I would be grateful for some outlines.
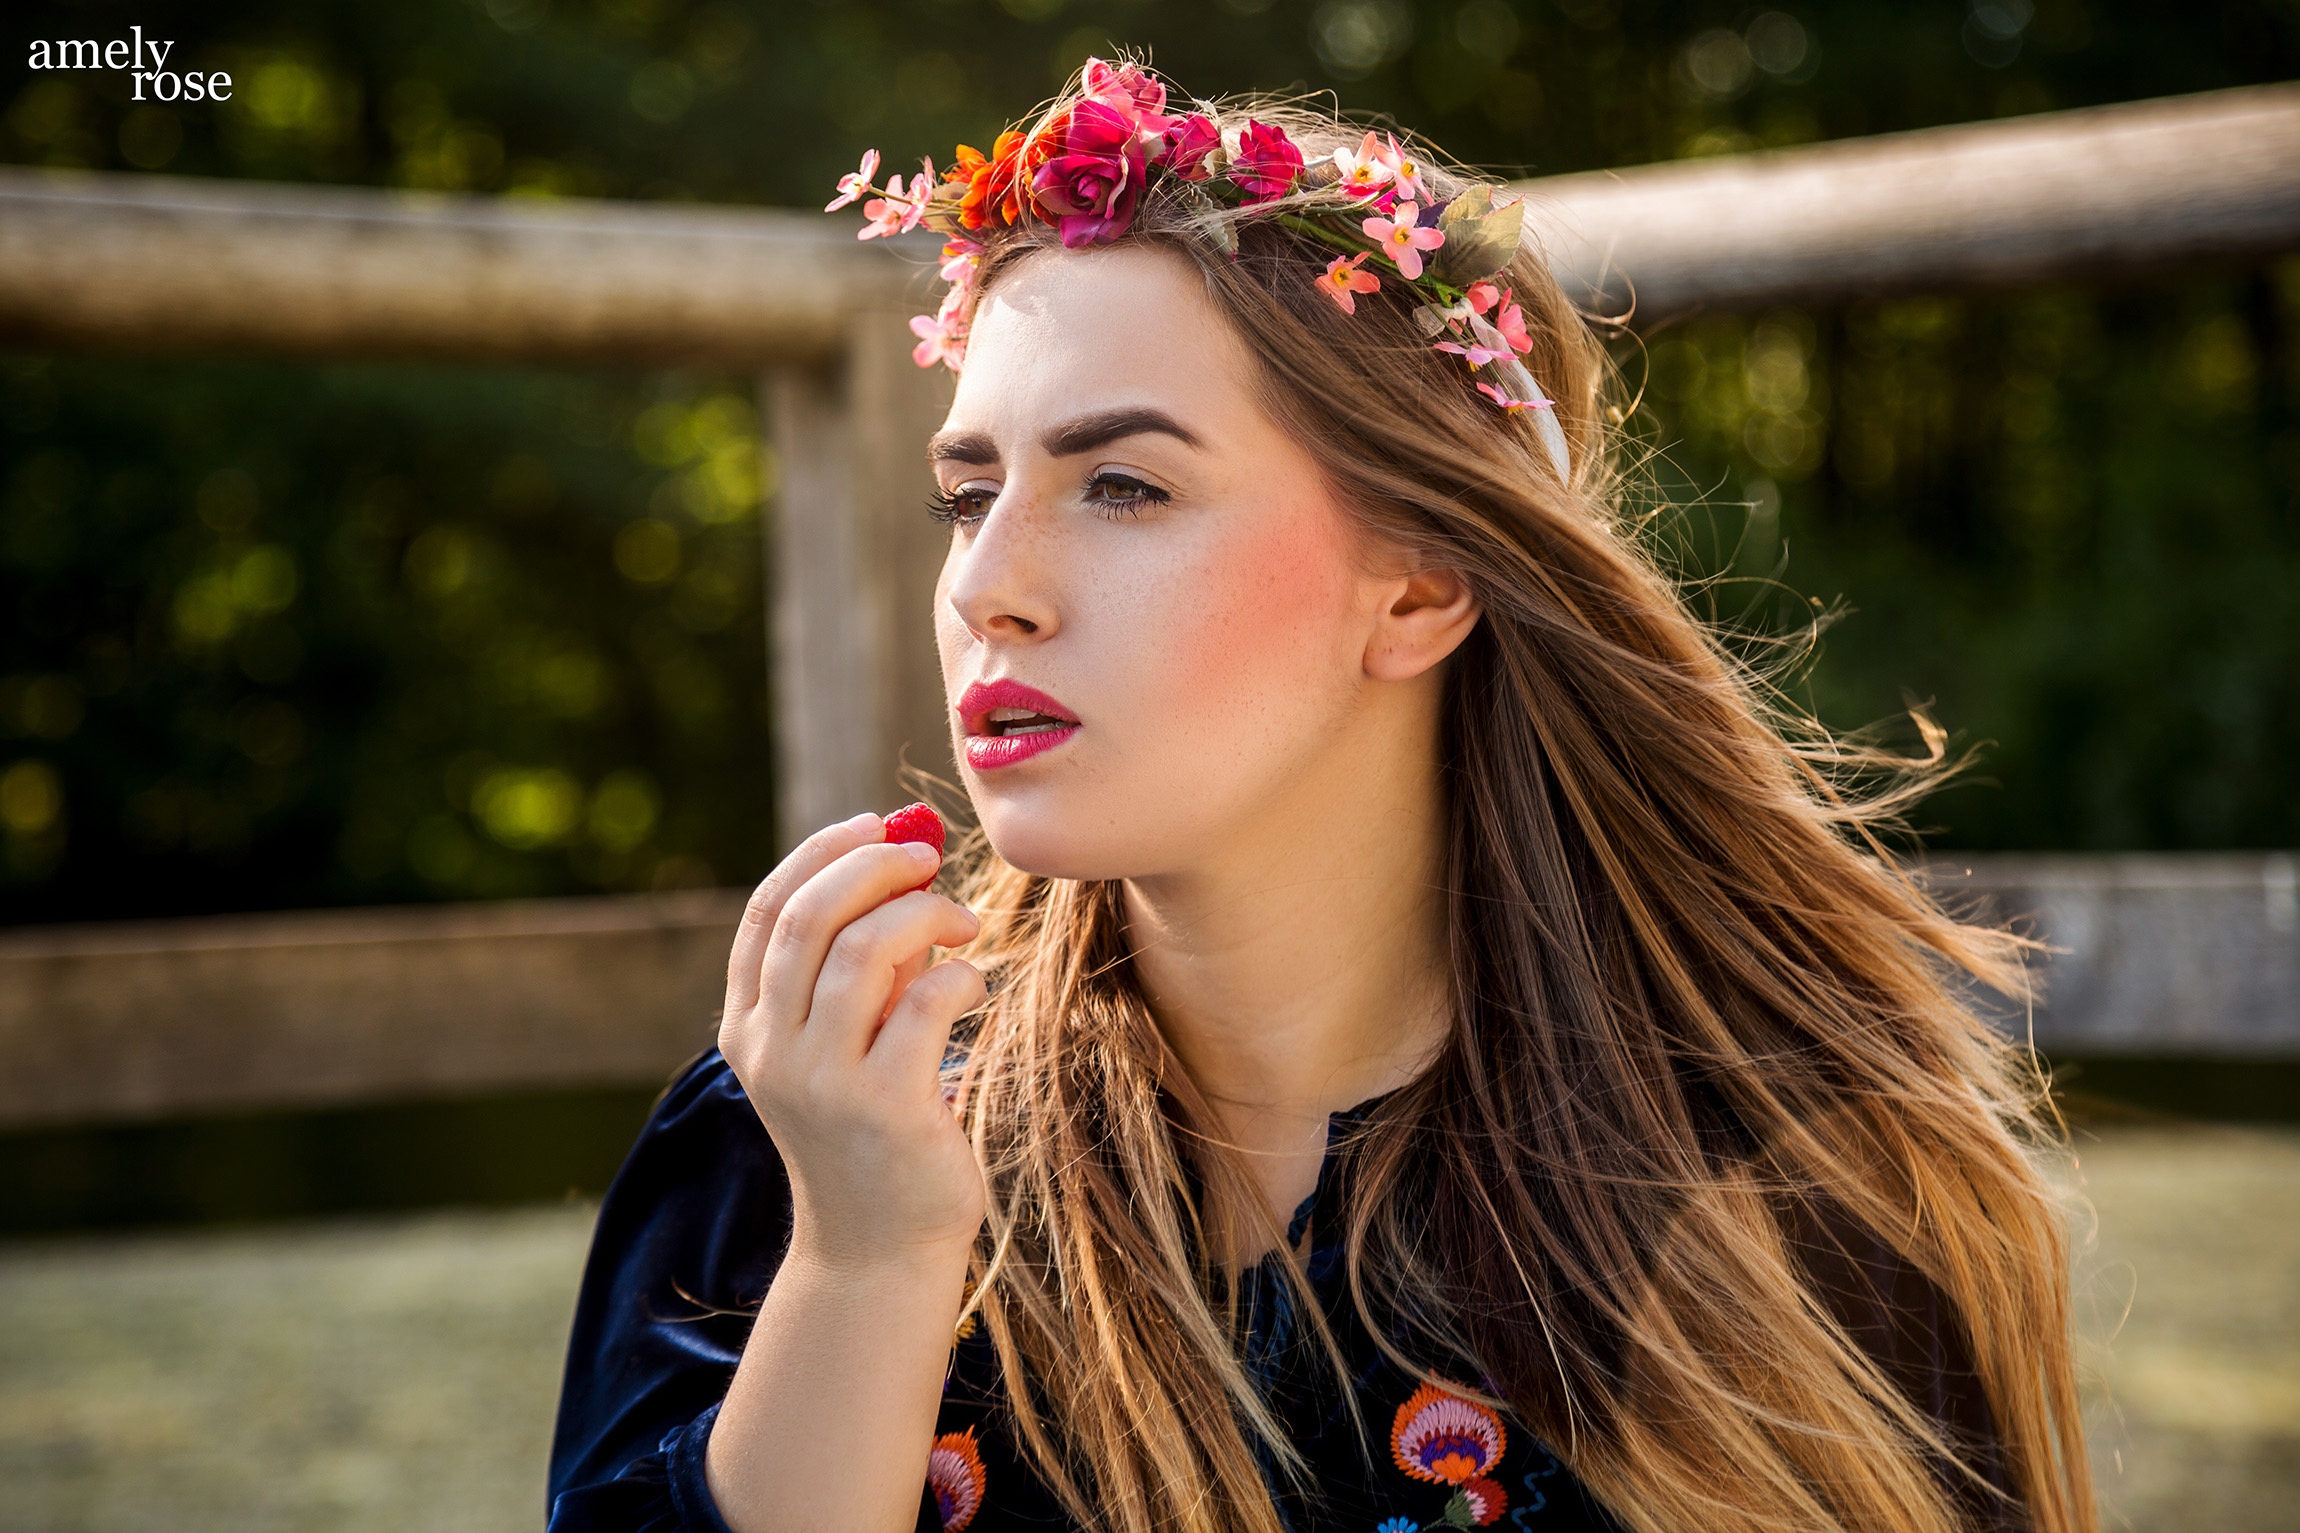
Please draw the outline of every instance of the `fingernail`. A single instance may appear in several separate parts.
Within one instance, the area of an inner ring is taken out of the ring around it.
[[[861,830],[875,829],[879,817],[873,812],[866,811],[851,818],[845,823],[846,827]]]
[[[922,842],[908,842],[903,844],[921,863],[938,864],[942,854],[930,844]]]

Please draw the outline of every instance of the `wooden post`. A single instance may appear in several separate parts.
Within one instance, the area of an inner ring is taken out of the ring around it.
[[[886,812],[908,798],[896,775],[902,761],[956,778],[932,622],[934,590],[946,540],[924,512],[931,483],[923,445],[948,412],[951,374],[914,366],[906,311],[871,309],[854,314],[841,358],[825,368],[778,368],[765,375],[761,393],[781,471],[767,538],[770,644],[780,776],[775,837],[778,857],[821,826],[868,809]]]

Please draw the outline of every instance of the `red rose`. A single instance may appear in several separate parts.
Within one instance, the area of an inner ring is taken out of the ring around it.
[[[1096,98],[1083,98],[1072,107],[1061,148],[1036,169],[1030,186],[1039,211],[1057,219],[1064,245],[1071,248],[1116,240],[1130,222],[1146,173],[1146,161],[1133,124],[1123,113]]]
[[[1220,144],[1219,132],[1210,119],[1201,114],[1192,113],[1174,122],[1164,135],[1164,146],[1158,161],[1184,181],[1205,180],[1211,173],[1205,163],[1207,158]]]
[[[1268,201],[1288,194],[1305,165],[1304,155],[1280,128],[1265,126],[1249,118],[1230,168],[1231,179],[1248,193],[1248,203]]]

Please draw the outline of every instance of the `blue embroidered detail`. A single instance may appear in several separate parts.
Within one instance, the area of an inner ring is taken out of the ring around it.
[[[1527,1503],[1512,1510],[1511,1523],[1522,1531],[1528,1526],[1526,1518],[1545,1509],[1547,1505],[1546,1494],[1535,1482],[1554,1476],[1562,1471],[1562,1464],[1553,1454],[1536,1444],[1533,1451],[1540,1455],[1540,1465],[1522,1476],[1521,1483],[1530,1499]]]

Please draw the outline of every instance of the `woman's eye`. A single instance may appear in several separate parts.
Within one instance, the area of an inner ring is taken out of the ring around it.
[[[939,490],[929,497],[929,513],[933,519],[947,526],[970,527],[981,520],[988,512],[997,492],[990,488],[967,485],[952,491]]]
[[[1094,475],[1087,483],[1084,494],[1089,506],[1102,515],[1139,515],[1144,511],[1167,503],[1172,499],[1171,492],[1127,474],[1106,470]]]

